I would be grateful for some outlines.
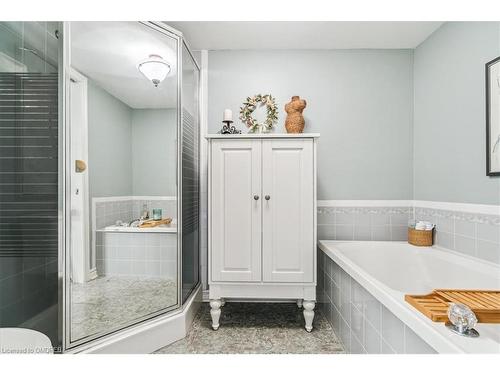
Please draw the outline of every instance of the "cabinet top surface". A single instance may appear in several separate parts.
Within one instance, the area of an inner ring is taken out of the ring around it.
[[[260,138],[272,139],[275,138],[319,138],[321,134],[317,133],[254,133],[249,133],[245,134],[209,134],[204,137],[207,139],[239,139]]]

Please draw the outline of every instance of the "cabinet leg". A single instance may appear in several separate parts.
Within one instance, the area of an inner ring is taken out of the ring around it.
[[[296,303],[297,303],[298,308],[302,308],[303,306],[303,301],[302,299],[298,299]]]
[[[305,322],[305,328],[307,332],[311,332],[313,328],[312,323],[313,323],[314,315],[315,302],[313,301],[304,301],[303,303],[304,311],[303,311]]]
[[[220,299],[216,299],[218,300],[210,300],[210,305],[211,309],[210,312],[212,320],[212,327],[214,330],[218,330],[219,326],[219,321],[221,313],[221,309],[222,303]]]

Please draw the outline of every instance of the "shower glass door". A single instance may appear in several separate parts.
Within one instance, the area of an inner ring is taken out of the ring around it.
[[[149,24],[134,22],[70,22],[69,27],[70,41],[69,96],[66,100],[69,116],[69,134],[66,141],[69,146],[68,177],[70,212],[70,236],[66,271],[68,315],[66,322],[68,348],[113,332],[180,306],[179,257],[177,234],[178,205],[177,160],[179,85],[178,52],[180,41],[178,36]]]
[[[59,160],[59,50],[60,24],[56,22],[0,22],[0,327],[17,327],[33,329],[42,332],[50,338],[54,347],[60,347],[60,339],[58,335],[58,292],[59,196],[58,192]]]

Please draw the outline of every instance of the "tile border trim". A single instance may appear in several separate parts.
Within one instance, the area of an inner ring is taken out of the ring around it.
[[[413,201],[411,200],[317,200],[317,207],[398,207],[413,206]]]
[[[473,204],[467,203],[445,202],[431,201],[427,201],[413,200],[413,206],[415,207],[432,209],[453,211],[460,212],[465,212],[478,214],[491,215],[500,215],[500,205]]]
[[[413,200],[317,200],[317,207],[401,207],[424,208],[462,212],[490,215],[496,215],[500,216],[500,205],[473,204],[469,203],[446,202]]]
[[[93,197],[92,200],[94,202],[112,202],[117,201],[138,200],[151,200],[172,201],[177,200],[177,196],[110,196],[108,197]]]

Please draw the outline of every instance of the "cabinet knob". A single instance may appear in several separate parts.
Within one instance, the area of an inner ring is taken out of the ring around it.
[[[259,200],[259,196],[258,195],[254,195],[253,199],[254,197],[254,200],[258,201],[256,200]]]
[[[265,198],[266,200],[270,200],[270,196],[268,195],[266,195]]]

